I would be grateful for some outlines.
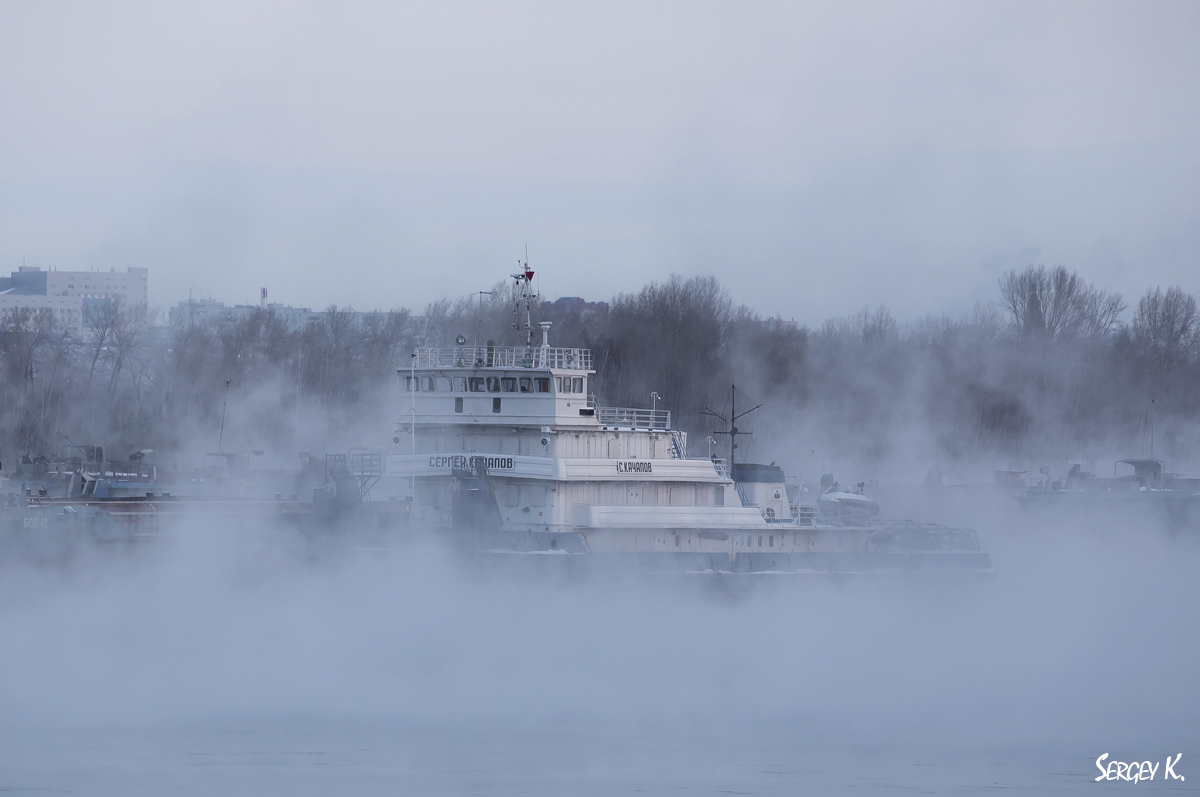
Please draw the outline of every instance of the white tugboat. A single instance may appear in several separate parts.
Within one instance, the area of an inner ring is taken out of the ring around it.
[[[516,327],[525,333],[524,346],[469,345],[461,335],[454,347],[417,349],[411,368],[399,370],[407,418],[397,424],[397,439],[405,453],[387,457],[386,475],[413,485],[412,525],[455,532],[482,551],[578,555],[622,569],[761,572],[814,570],[854,571],[896,568],[990,568],[987,554],[980,551],[973,531],[914,525],[833,525],[789,500],[782,469],[771,465],[728,464],[724,459],[688,457],[686,433],[674,427],[670,411],[599,406],[592,392],[594,372],[590,350],[550,346],[550,322],[541,322],[538,341],[530,319],[533,272],[526,267],[515,275]]]

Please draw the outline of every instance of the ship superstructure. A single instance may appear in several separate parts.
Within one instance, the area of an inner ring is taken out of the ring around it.
[[[527,333],[524,345],[470,344],[460,335],[456,346],[418,348],[409,368],[399,370],[404,416],[396,425],[400,452],[387,457],[386,472],[412,486],[413,525],[485,535],[494,545],[513,552],[552,551],[595,554],[643,567],[649,562],[711,570],[861,569],[864,564],[901,553],[888,535],[872,540],[881,527],[825,526],[790,502],[781,469],[772,465],[728,465],[724,459],[688,457],[686,433],[675,426],[669,410],[602,406],[593,393],[594,370],[590,350],[550,346],[550,323],[541,321],[539,341],[529,320],[533,272],[527,269],[515,275],[517,328]],[[964,554],[972,554],[976,566],[989,567],[971,532],[956,551],[946,550],[945,540],[924,551],[940,562],[962,564]]]

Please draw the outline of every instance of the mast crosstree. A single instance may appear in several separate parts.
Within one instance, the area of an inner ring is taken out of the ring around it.
[[[731,407],[729,420],[706,406],[703,414],[713,416],[729,427],[728,430],[715,431],[714,434],[726,435],[730,436],[730,468],[736,463],[736,450],[738,446],[735,439],[739,436],[750,436],[753,432],[741,431],[736,424],[739,419],[760,408],[763,404],[758,404],[740,413],[736,409],[736,401],[737,389],[735,384],[731,384]]]

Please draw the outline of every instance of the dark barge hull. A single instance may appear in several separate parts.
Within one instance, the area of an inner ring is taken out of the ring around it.
[[[928,547],[854,550],[844,551],[693,551],[653,550],[599,551],[589,549],[585,535],[574,532],[555,532],[446,530],[442,532],[461,552],[481,561],[525,562],[526,566],[539,569],[589,570],[597,572],[655,573],[699,573],[712,572],[736,574],[793,573],[971,572],[991,573],[992,566],[989,554],[981,550],[973,532],[960,534],[956,544],[946,542],[946,535],[925,535],[922,539]],[[865,534],[867,529],[833,528],[826,531]],[[727,537],[726,533],[708,532],[709,539]]]
[[[643,573],[816,574],[950,572],[991,573],[992,569],[989,554],[981,552],[839,553],[811,553],[764,555],[726,554],[651,552],[605,553],[531,552],[494,549],[477,551],[474,556],[481,562],[519,562],[536,569],[592,570],[598,572]]]

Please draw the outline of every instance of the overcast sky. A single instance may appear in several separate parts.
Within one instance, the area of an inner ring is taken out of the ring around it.
[[[994,295],[996,277],[1007,268],[1061,263],[1134,300],[1148,285],[1179,284],[1200,295],[1200,3],[806,3],[421,4],[415,3],[5,3],[0,6],[0,273],[27,264],[71,269],[148,266],[152,303],[166,308],[193,293],[229,302],[254,302],[265,285],[273,301],[319,307],[334,303],[365,309],[411,306],[488,287],[512,271],[527,244],[545,295],[606,298],[672,274],[716,274],[739,302],[809,323],[885,302],[900,318],[963,310]]]

